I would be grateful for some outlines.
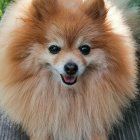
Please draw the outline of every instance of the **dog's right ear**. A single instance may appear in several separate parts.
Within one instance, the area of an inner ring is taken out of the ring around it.
[[[107,15],[107,11],[104,0],[86,0],[84,4],[83,3],[82,8],[88,16],[90,16],[92,19],[97,20],[101,20],[105,19],[106,15]]]
[[[31,8],[32,12],[32,16],[35,18],[40,19],[38,20],[43,20],[48,17],[54,14],[55,13],[56,13],[58,7],[58,3],[57,0],[33,0],[32,3]]]

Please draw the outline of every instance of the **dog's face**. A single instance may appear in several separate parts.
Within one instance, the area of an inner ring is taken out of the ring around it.
[[[98,35],[98,31],[96,31],[96,27],[92,26],[91,25],[92,21],[86,21],[86,18],[76,16],[72,15],[65,15],[65,17],[62,17],[63,21],[59,22],[59,18],[57,22],[52,21],[48,27],[46,34],[47,43],[45,45],[45,50],[41,53],[40,58],[42,62],[43,63],[47,65],[57,76],[62,82],[63,83],[67,85],[72,85],[78,82],[79,78],[83,76],[83,74],[87,69],[93,62],[95,63],[99,60],[95,60],[98,58],[94,58],[97,56],[95,52],[97,48],[95,47],[98,47],[94,45],[92,41],[92,37]],[[82,22],[83,24],[80,23]]]
[[[68,85],[72,85],[76,83],[78,79],[84,72],[86,68],[90,62],[91,61],[89,57],[91,57],[91,44],[88,42],[87,42],[79,36],[79,40],[78,38],[71,41],[73,42],[69,43],[69,40],[60,36],[61,37],[57,37],[56,34],[57,31],[53,32],[51,31],[53,36],[46,45],[47,47],[45,53],[44,52],[41,56],[41,58],[44,63],[47,62],[48,65],[55,74],[56,74],[61,78],[62,82]],[[61,29],[58,28],[58,33],[61,33]],[[66,38],[65,34],[64,35]],[[59,25],[58,27],[60,27]]]
[[[48,25],[48,21],[46,21],[46,35],[45,37],[47,41],[44,45],[45,49],[41,54],[39,57],[42,63],[49,67],[54,74],[59,78],[61,82],[67,85],[74,85],[79,79],[91,64],[95,63],[97,64],[100,60],[101,56],[103,58],[104,60],[103,51],[97,49],[97,44],[93,43],[93,38],[97,38],[102,31],[97,26],[101,25],[98,20],[102,20],[100,18],[104,18],[104,13],[103,13],[102,17],[98,16],[98,14],[94,21],[94,17],[89,17],[91,16],[86,15],[86,11],[79,10],[71,8],[72,9],[60,9],[59,8],[58,13],[54,13],[54,14],[51,18]],[[98,52],[100,53],[100,57],[98,56]],[[98,3],[102,5],[104,4],[102,3]],[[57,4],[56,7],[58,6]]]

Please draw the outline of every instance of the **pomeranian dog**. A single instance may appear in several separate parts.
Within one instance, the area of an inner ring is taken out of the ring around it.
[[[135,51],[136,51],[135,44],[129,24],[122,14],[123,12],[109,1],[97,0],[88,0],[75,5],[70,5],[57,0],[18,0],[8,8],[0,24],[0,106],[11,119],[15,122],[21,124],[28,134],[31,140],[106,140],[113,124],[118,122],[122,115],[121,110],[129,105],[131,99],[135,99],[136,95],[137,69]]]

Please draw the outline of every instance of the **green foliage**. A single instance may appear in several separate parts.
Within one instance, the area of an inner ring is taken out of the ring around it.
[[[133,6],[139,6],[140,8],[140,0],[130,0],[130,5]]]
[[[0,18],[1,18],[5,10],[5,9],[10,2],[12,0],[0,0]]]

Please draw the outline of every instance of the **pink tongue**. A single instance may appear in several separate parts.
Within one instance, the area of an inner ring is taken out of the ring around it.
[[[69,83],[73,83],[75,81],[75,77],[71,76],[64,76],[64,78],[65,82]]]

